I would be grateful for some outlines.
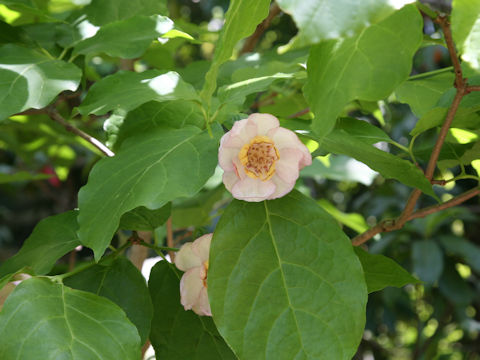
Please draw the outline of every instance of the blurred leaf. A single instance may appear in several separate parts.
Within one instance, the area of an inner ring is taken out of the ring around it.
[[[198,192],[214,171],[217,162],[218,140],[221,134],[219,126],[214,127],[215,138],[211,139],[207,132],[190,126],[180,129],[158,129],[147,134],[129,138],[114,157],[101,159],[91,171],[88,182],[79,192],[79,240],[85,245],[93,249],[97,260],[102,256],[118,226],[122,214],[139,206],[153,208],[161,206],[167,202],[180,197],[189,197]]]
[[[301,170],[300,175],[302,177],[312,177],[315,179],[319,180],[323,178],[339,181],[349,181],[358,182],[368,186],[371,185],[378,173],[372,170],[366,165],[350,157],[339,155],[330,155],[328,158],[328,164],[315,157],[311,165]]]
[[[95,25],[103,25],[120,20],[126,19],[138,15],[143,15],[147,16],[159,14],[163,15],[167,15],[167,0],[92,0],[90,4],[85,7],[84,10],[89,21]]]
[[[136,329],[130,322],[119,307],[107,299],[90,293],[71,289],[60,284],[54,283],[45,278],[34,278],[23,281],[7,299],[0,315],[0,346],[2,359],[47,359],[53,356],[64,359],[69,358],[87,359],[91,358],[137,360],[140,355],[140,338]]]
[[[354,230],[358,233],[362,233],[367,230],[369,227],[366,222],[364,218],[361,214],[355,213],[345,213],[339,210],[331,203],[325,199],[321,199],[317,201],[320,206],[339,222],[348,227]]]
[[[225,16],[225,24],[222,29],[217,43],[213,59],[210,68],[205,77],[205,82],[200,95],[203,100],[209,104],[217,85],[217,78],[219,67],[231,57],[235,46],[237,42],[253,33],[260,22],[267,17],[269,10],[270,0],[231,0],[229,6],[228,10]]]
[[[358,247],[354,247],[355,252],[359,259],[362,265],[369,293],[381,290],[389,286],[402,287],[408,284],[413,284],[421,282],[414,277],[392,259],[378,254],[372,254]]]
[[[476,245],[468,240],[464,238],[458,237],[451,235],[444,235],[439,237],[440,242],[445,249],[447,253],[453,254],[462,257],[469,266],[476,271],[480,273],[480,247]]]
[[[298,37],[295,41],[305,45],[318,43],[324,40],[351,37],[359,33],[366,28],[382,20],[406,4],[413,2],[413,0],[401,0],[394,3],[388,0],[365,0],[361,2],[357,2],[349,0],[311,0],[307,2],[300,0],[278,0],[278,3],[282,10],[291,15],[300,31]]]
[[[460,51],[462,60],[466,61],[473,69],[480,70],[480,49],[478,46],[478,41],[480,34],[480,0],[454,0],[452,3],[451,24],[453,37],[455,44]]]
[[[347,117],[338,119],[335,128],[343,130],[352,136],[369,144],[374,144],[380,142],[386,142],[391,143],[392,139],[381,129],[365,121]]]
[[[413,272],[423,281],[430,284],[436,283],[443,271],[443,254],[436,242],[428,239],[412,242],[412,252]]]
[[[168,17],[157,15],[151,16],[137,16],[108,24],[100,28],[95,35],[80,42],[75,46],[73,54],[90,54],[105,53],[111,56],[125,58],[129,59],[141,56],[146,50],[152,41],[166,33],[173,28],[173,22]]]
[[[473,301],[475,296],[472,290],[464,279],[459,275],[452,262],[447,262],[444,268],[442,276],[439,282],[439,288],[442,294],[448,299],[456,305],[466,307]]]
[[[113,75],[108,76],[97,82],[91,87],[85,99],[77,110],[82,114],[91,114],[102,115],[112,110],[121,109],[128,111],[150,101],[154,100],[159,102],[175,100],[199,100],[198,96],[194,88],[189,84],[184,82],[177,73],[172,71],[166,73],[156,70],[148,70],[141,73],[122,71],[118,72]]]
[[[67,211],[67,212],[45,218],[37,224],[32,233],[25,241],[22,247],[18,253],[0,265],[0,277],[14,273],[24,267],[29,267],[38,275],[43,275],[48,273],[52,268],[57,260],[80,245],[76,232],[78,228],[77,221],[77,211]]]
[[[215,204],[220,200],[221,200],[225,192],[223,185],[211,190],[202,192],[180,203],[173,206],[172,213],[172,222],[175,228],[183,228],[191,226],[195,226],[195,227],[207,225],[211,220],[211,213]]]
[[[276,200],[253,203],[235,200],[227,207],[216,228],[210,252],[208,280],[208,291],[215,322],[220,332],[241,359],[257,359],[261,358],[282,359],[304,358],[351,359],[356,350],[364,328],[364,316],[367,294],[360,263],[354,253],[349,239],[343,234],[334,220],[312,200],[294,191],[284,197]]]
[[[410,79],[401,84],[395,91],[398,100],[409,105],[416,116],[421,117],[436,105],[443,93],[452,87],[454,80],[454,76],[453,72],[444,72],[437,74],[433,74],[429,77],[427,72],[419,78]]]
[[[0,46],[0,120],[2,120],[10,115],[32,108],[40,109],[47,105],[61,92],[65,90],[75,91],[79,84],[82,74],[81,70],[72,64],[50,58],[33,50],[10,44]]]
[[[157,359],[181,360],[188,359],[236,359],[236,357],[219,334],[211,317],[197,315],[192,311],[185,311],[180,302],[180,273],[165,261],[160,261],[152,269],[149,281],[149,288],[154,307],[154,315],[150,337]]]
[[[49,15],[46,7],[38,6],[43,2],[39,2],[34,0],[0,0],[0,4],[4,4],[13,10],[17,11],[21,13],[29,14],[35,16],[36,20],[49,21],[59,21],[59,20]]]
[[[14,182],[31,181],[48,179],[49,178],[53,176],[50,174],[32,174],[28,172],[24,171],[20,171],[12,174],[8,174],[0,173],[0,184],[2,184]]]
[[[371,145],[350,135],[343,130],[339,129],[333,131],[324,138],[321,147],[326,150],[333,153],[348,155],[366,164],[373,170],[377,171],[386,178],[393,178],[408,186],[421,189],[425,193],[434,197],[434,192],[430,183],[425,177],[422,171],[410,162],[392,154],[382,151]]]
[[[120,229],[142,231],[152,231],[166,222],[170,215],[171,211],[171,203],[169,203],[164,206],[158,209],[149,209],[143,206],[138,207],[128,212],[123,214],[121,218],[119,227]]]
[[[72,288],[89,292],[107,298],[123,309],[131,322],[136,326],[140,336],[142,345],[147,340],[150,330],[153,313],[153,308],[149,292],[144,278],[137,268],[127,258],[118,258],[108,264],[97,264],[65,279],[64,284]]]
[[[414,5],[408,5],[376,25],[365,29],[358,36],[340,41],[328,41],[312,47],[307,67],[308,71],[308,81],[304,88],[305,95],[315,116],[312,125],[312,130],[316,133],[320,140],[333,129],[336,119],[346,104],[350,101],[356,99],[373,101],[385,98],[401,83],[407,79],[411,69],[413,56],[422,41],[422,34],[423,22],[419,12]]]

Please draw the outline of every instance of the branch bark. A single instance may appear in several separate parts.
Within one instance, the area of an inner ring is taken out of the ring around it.
[[[248,38],[246,40],[240,52],[240,55],[245,53],[252,52],[255,48],[260,38],[266,30],[270,25],[272,21],[281,11],[281,10],[275,2],[270,8],[269,14],[257,27],[254,33]]]
[[[50,106],[45,108],[45,112],[49,115],[50,118],[63,126],[67,131],[71,132],[80,137],[84,139],[91,144],[101,151],[104,155],[111,157],[115,154],[106,146],[101,142],[95,138],[87,134],[66,121],[58,112],[54,106]]]

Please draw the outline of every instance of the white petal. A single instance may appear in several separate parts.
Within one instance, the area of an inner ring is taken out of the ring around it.
[[[291,191],[295,185],[295,182],[291,183],[284,182],[278,175],[274,175],[270,180],[275,184],[275,192],[270,195],[268,199],[270,200],[282,197]]]
[[[201,316],[212,316],[211,310],[208,297],[207,288],[204,287],[200,292],[197,302],[193,305],[192,310],[197,314]]]
[[[183,245],[180,250],[176,253],[175,260],[175,264],[177,268],[183,271],[186,271],[192,268],[202,266],[203,264],[202,260],[200,259],[199,254],[196,253],[192,247],[193,243],[190,242]]]
[[[295,148],[285,148],[280,151],[280,158],[275,164],[275,174],[279,176],[284,182],[289,183],[295,183],[299,175],[299,164],[303,157],[303,155],[301,151]]]
[[[203,265],[202,266],[193,268],[187,271],[182,277],[180,283],[180,287],[181,303],[184,307],[185,310],[189,310],[193,308],[198,302],[200,297],[201,291],[204,287],[203,279],[205,278],[205,273]]]
[[[257,126],[257,134],[260,135],[266,135],[269,130],[279,127],[279,123],[278,119],[274,116],[270,114],[258,113],[254,113],[249,116],[248,119],[253,121]]]
[[[223,175],[223,182],[226,188],[229,192],[231,192],[233,187],[240,179],[236,174],[235,171],[225,171]]]
[[[232,188],[232,195],[236,198],[242,200],[253,202],[257,202],[262,201],[268,198],[275,190],[275,185],[270,180],[264,181],[259,180],[261,179],[253,179],[247,176],[242,180],[238,181]]]
[[[210,233],[202,236],[196,239],[192,244],[192,249],[195,254],[199,257],[202,262],[202,264],[209,259],[209,253],[211,241],[213,235],[214,234]]]

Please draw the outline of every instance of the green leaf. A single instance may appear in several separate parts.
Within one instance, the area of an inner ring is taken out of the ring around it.
[[[189,101],[178,100],[176,101],[169,101],[160,103],[155,101],[149,102],[129,112],[125,119],[117,123],[115,118],[111,118],[107,120],[104,126],[109,134],[109,143],[115,142],[114,150],[118,149],[126,138],[147,133],[159,127],[164,127],[181,128],[187,125],[193,125],[200,128],[204,125],[205,120],[200,108],[197,104]]]
[[[378,172],[386,178],[396,179],[404,184],[421,190],[428,195],[435,196],[432,186],[429,181],[425,178],[423,172],[412,163],[387,152],[380,150],[373,146],[345,132],[344,130],[339,129],[333,131],[324,138],[321,147],[326,150],[333,153],[347,155],[356,159],[364,163],[374,170]]]
[[[34,16],[37,22],[40,20],[45,21],[59,21],[59,20],[47,14],[47,10],[48,10],[46,6],[40,6],[39,2],[34,0],[0,0],[0,4],[4,4],[13,10],[22,13],[28,14]],[[45,2],[42,3],[45,4]]]
[[[166,73],[156,70],[149,70],[141,73],[122,71],[118,72],[113,75],[108,76],[97,82],[91,87],[85,99],[77,110],[82,114],[91,114],[102,115],[110,111],[120,109],[127,111],[131,110],[143,104],[153,100],[160,102],[175,100],[199,100],[198,96],[194,88],[189,84],[184,82],[176,72],[171,71]]]
[[[413,0],[402,0],[394,2],[387,0],[365,0],[360,2],[349,0],[311,0],[307,2],[300,0],[278,0],[278,4],[284,12],[291,14],[297,26],[300,30],[299,37],[296,41],[300,41],[303,45],[319,43],[323,40],[350,37],[355,35],[365,28],[382,20],[389,15],[406,4],[413,2]]]
[[[392,259],[378,254],[371,254],[364,250],[356,246],[354,249],[362,265],[368,290],[369,293],[381,290],[389,286],[402,287],[408,284],[413,284],[421,282],[414,277]]]
[[[412,111],[416,116],[421,117],[434,107],[445,92],[451,88],[454,81],[454,74],[451,72],[444,72],[436,74],[428,75],[429,73],[421,74],[421,77],[415,77],[404,82],[395,91],[398,102],[406,103],[411,107]]]
[[[149,288],[154,307],[154,314],[150,336],[151,342],[158,359],[178,360],[191,359],[209,359],[213,360],[226,359],[237,359],[219,334],[211,317],[199,316],[192,311],[185,311],[180,302],[180,273],[165,261],[160,261],[152,269],[149,281]]]
[[[271,84],[278,80],[292,79],[297,73],[275,73],[277,74],[266,76],[253,78],[223,86],[218,91],[218,96],[220,103],[226,103],[241,106],[245,101],[247,95],[260,92],[268,89]]]
[[[21,171],[11,174],[0,173],[0,184],[15,182],[29,181],[42,180],[47,179],[52,177],[52,175],[48,174],[32,174],[28,172],[24,171]]]
[[[414,273],[423,281],[430,284],[436,283],[442,273],[443,267],[443,254],[436,242],[432,240],[428,239],[427,240],[417,241],[413,243],[412,250],[412,258]]]
[[[216,203],[221,200],[225,192],[224,186],[220,186],[208,191],[202,192],[193,197],[173,206],[172,213],[172,224],[177,228],[182,228],[192,226],[198,227],[199,226],[204,226],[211,222],[211,213],[215,204]]]
[[[214,319],[219,331],[241,359],[351,359],[356,351],[364,329],[367,291],[360,262],[354,253],[350,241],[330,216],[312,200],[295,191],[279,200],[252,203],[235,200],[227,207],[216,228],[211,246],[208,279],[208,291]]]
[[[168,204],[158,209],[153,210],[147,208],[143,206],[138,207],[122,215],[119,227],[120,229],[142,231],[153,231],[158,227],[164,224],[169,217],[171,212],[171,203]]]
[[[50,58],[33,50],[14,45],[8,44],[0,47],[0,120],[16,113],[32,108],[40,109],[47,105],[61,92],[65,90],[75,91],[79,84],[82,74],[79,68],[72,64]]]
[[[206,75],[204,85],[201,94],[201,98],[209,104],[212,96],[216,88],[218,72],[220,65],[227,61],[232,56],[234,48],[237,42],[253,33],[260,22],[267,17],[269,10],[270,0],[231,0],[228,10],[225,16],[225,23],[221,31],[216,47],[213,59],[209,70]]]
[[[459,50],[462,59],[470,65],[473,69],[480,70],[480,48],[477,46],[480,39],[480,0],[453,0],[452,5],[451,22],[452,34],[455,44]]]
[[[340,41],[328,41],[312,47],[307,67],[308,75],[308,80],[304,90],[305,95],[315,116],[312,125],[312,130],[321,138],[327,134],[333,129],[337,117],[348,102],[355,99],[372,101],[386,98],[401,83],[406,80],[411,70],[412,58],[422,40],[423,21],[417,9],[410,4],[381,22],[362,31],[358,36]]]
[[[448,261],[445,266],[443,271],[442,276],[439,281],[438,286],[442,295],[448,299],[456,305],[460,307],[466,307],[476,299],[476,294],[472,290],[468,283],[462,278],[456,269],[455,265],[452,261]]]
[[[90,54],[105,53],[111,56],[125,58],[129,59],[138,57],[142,55],[154,39],[159,37],[171,30],[173,27],[173,21],[166,17],[158,14],[153,16],[137,16],[105,25],[92,37],[86,39],[80,42],[75,46],[73,54]]]
[[[113,22],[129,18],[138,15],[148,16],[158,14],[167,15],[167,0],[93,0],[84,9],[88,19],[92,24],[100,26]]]
[[[113,359],[138,360],[140,356],[140,338],[136,329],[129,321],[122,310],[118,306],[106,299],[90,293],[71,289],[60,284],[53,283],[49,280],[44,278],[32,278],[21,283],[7,299],[0,315],[0,359]]]
[[[343,130],[350,135],[360,140],[369,144],[374,144],[380,142],[386,142],[391,143],[392,139],[381,129],[365,121],[347,117],[338,119],[336,126],[336,129],[340,129]]]
[[[149,292],[144,278],[137,268],[127,258],[117,258],[110,264],[97,264],[83,271],[64,280],[64,284],[72,288],[89,292],[107,298],[119,306],[126,314],[128,318],[136,327],[140,336],[142,345],[147,340],[150,329],[153,312],[153,308]]]
[[[445,248],[446,252],[462,257],[468,265],[476,271],[480,273],[480,247],[471,242],[467,239],[454,236],[445,235],[440,237],[439,238],[441,245]]]
[[[58,259],[75,248],[80,245],[76,232],[78,227],[77,222],[77,211],[70,211],[46,218],[39,222],[34,229],[32,233],[25,241],[22,247],[18,253],[0,265],[0,277],[14,273],[24,267],[29,267],[38,275],[43,275],[48,273],[52,268]]]
[[[320,199],[317,203],[334,218],[342,224],[354,230],[358,233],[363,233],[369,228],[364,218],[361,214],[355,213],[345,213],[339,210],[331,203],[325,199]]]
[[[158,129],[146,135],[129,138],[114,157],[103,159],[96,164],[90,174],[88,182],[79,192],[79,238],[83,244],[93,249],[97,260],[101,257],[118,226],[122,214],[139,206],[154,208],[179,197],[189,197],[198,192],[214,171],[217,162],[218,140],[221,134],[219,126],[213,127],[215,138],[210,138],[207,132],[190,126],[180,129]]]

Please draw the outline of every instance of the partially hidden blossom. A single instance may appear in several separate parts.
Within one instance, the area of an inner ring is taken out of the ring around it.
[[[235,122],[231,130],[222,137],[219,150],[219,165],[224,170],[223,179],[225,186],[232,194],[237,199],[253,202],[278,198],[284,196],[292,190],[299,175],[299,170],[312,163],[311,155],[308,149],[298,138],[294,132],[279,126],[279,120],[274,116],[269,114],[253,113],[246,119]]]
[[[182,277],[180,283],[181,304],[183,305],[185,310],[193,310],[197,315],[212,316],[207,291],[207,280],[209,252],[212,237],[212,233],[201,236],[192,242],[184,244],[175,256],[175,264],[177,268],[185,272]]]

